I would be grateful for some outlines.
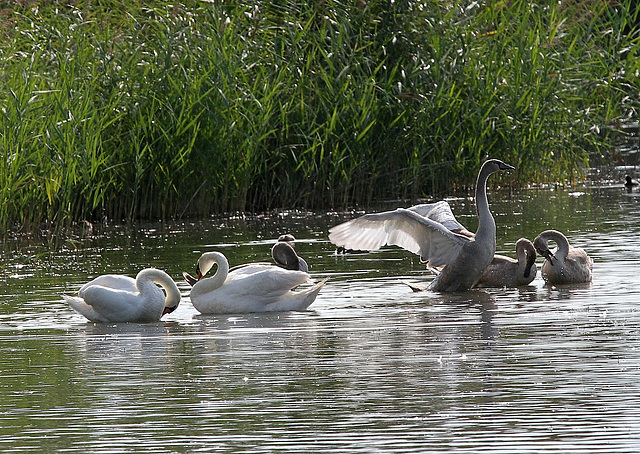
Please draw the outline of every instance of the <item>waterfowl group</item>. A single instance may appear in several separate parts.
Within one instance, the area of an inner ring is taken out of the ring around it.
[[[569,247],[565,237],[560,232],[552,231],[543,232],[533,243],[523,237],[516,242],[516,259],[496,254],[496,225],[489,208],[486,191],[487,178],[494,173],[514,168],[497,159],[490,159],[481,166],[476,183],[475,198],[478,217],[478,228],[475,235],[457,221],[446,201],[417,205],[410,208],[364,215],[329,229],[329,239],[341,250],[374,250],[386,245],[395,245],[417,254],[437,276],[429,286],[409,284],[414,291],[429,290],[440,292],[455,292],[477,287],[516,287],[530,284],[537,275],[536,250],[546,258],[542,268],[543,279],[552,284],[591,282],[592,261],[583,250]],[[548,240],[555,241],[558,246],[556,254],[552,255],[546,245]]]
[[[591,282],[593,261],[583,249],[572,247],[561,231],[545,230],[532,242],[522,237],[515,243],[516,259],[496,254],[496,224],[489,208],[486,189],[489,175],[515,168],[497,159],[489,159],[481,167],[476,181],[475,200],[479,226],[474,234],[456,220],[448,203],[444,201],[360,216],[329,229],[329,239],[338,247],[338,251],[364,253],[389,245],[398,246],[418,255],[436,275],[428,287],[410,284],[414,290],[429,290],[437,292],[457,292],[479,287],[516,287],[530,284],[537,275],[536,252],[545,258],[541,271],[546,282],[553,285]],[[191,286],[190,299],[195,309],[204,314],[217,314],[305,310],[313,303],[328,279],[315,284],[311,282],[308,263],[295,252],[293,235],[282,235],[270,250],[274,263],[249,263],[230,268],[227,258],[217,251],[203,253],[196,264],[196,278],[184,272],[184,277]],[[91,321],[98,322],[135,322],[158,321],[163,315],[176,309],[181,298],[177,285],[165,272],[151,268],[140,271],[135,279],[118,275],[100,276],[81,287],[77,296],[63,296],[71,307]],[[547,244],[551,241],[558,247],[552,252]],[[217,269],[212,276],[205,276],[215,265]]]
[[[453,292],[467,290],[475,286],[493,259],[496,248],[496,225],[488,204],[486,189],[487,179],[494,173],[515,168],[497,159],[490,159],[481,166],[476,182],[475,199],[478,217],[478,228],[475,234],[471,233],[455,220],[446,201],[433,205],[421,205],[408,209],[399,208],[393,211],[365,215],[329,229],[329,238],[335,245],[350,249],[376,250],[385,245],[396,245],[415,253],[431,268],[439,272],[428,288],[440,292]]]
[[[311,283],[307,262],[295,252],[292,244],[295,239],[292,235],[282,235],[271,250],[275,263],[249,263],[230,268],[227,258],[220,252],[203,253],[197,263],[196,277],[183,273],[185,279],[192,287],[190,296],[193,306],[202,314],[217,314],[303,310],[313,303],[327,279],[302,289],[296,289],[301,285]],[[176,309],[181,298],[177,284],[163,271],[151,268],[139,272],[136,279],[121,275],[103,275],[82,286],[76,296],[62,295],[72,308],[91,321],[108,323],[121,322],[151,322],[160,320],[162,316]],[[215,264],[218,268],[212,277],[204,277]]]

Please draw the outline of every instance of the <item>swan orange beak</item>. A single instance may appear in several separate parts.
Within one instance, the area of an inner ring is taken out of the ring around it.
[[[177,306],[172,306],[174,307],[165,307],[163,311],[163,315],[169,314],[176,310]]]
[[[202,279],[203,279],[203,275],[201,271],[200,270],[199,264],[198,264],[196,269],[197,279],[198,281]]]
[[[187,282],[188,284],[192,286],[199,281],[196,278],[185,272],[182,273],[184,278]]]

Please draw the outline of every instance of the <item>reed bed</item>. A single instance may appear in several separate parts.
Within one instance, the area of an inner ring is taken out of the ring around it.
[[[611,132],[637,117],[639,77],[637,19],[632,0],[612,1],[598,0],[531,3],[527,1],[337,1],[137,2],[79,1],[74,4],[46,0],[0,3],[0,60],[0,226],[5,230],[67,225],[85,219],[156,219],[235,211],[260,211],[278,208],[346,208],[382,199],[422,197],[471,185],[481,162],[488,156],[501,158],[517,167],[517,172],[499,182],[513,185],[580,178],[591,159],[607,159],[614,151]]]

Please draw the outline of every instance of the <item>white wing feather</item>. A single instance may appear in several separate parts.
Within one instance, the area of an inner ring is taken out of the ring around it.
[[[421,204],[413,206],[407,209],[417,213],[426,218],[430,219],[439,223],[449,230],[453,231],[458,230],[467,230],[464,226],[459,223],[455,217],[448,202],[444,201],[439,201],[439,202],[428,204]]]
[[[420,215],[417,211],[400,208],[394,211],[370,214],[365,215],[334,227],[329,230],[329,238],[334,244],[350,249],[359,249],[374,250],[386,245],[395,245],[403,248],[418,255],[431,266],[436,267],[452,263],[458,255],[464,244],[469,243],[470,239],[453,233],[441,223]]]

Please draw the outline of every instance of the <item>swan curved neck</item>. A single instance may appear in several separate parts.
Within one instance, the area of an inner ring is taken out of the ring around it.
[[[168,306],[176,306],[179,302],[181,298],[180,292],[175,282],[171,279],[169,275],[162,271],[154,268],[141,270],[136,277],[136,286],[141,294],[146,293],[146,286],[158,284],[163,288],[166,294],[165,303]]]
[[[554,255],[559,259],[563,260],[567,257],[569,250],[569,244],[568,240],[565,235],[558,231],[552,230],[544,232],[543,237],[546,241],[553,241],[557,244],[557,249]]]
[[[216,252],[210,252],[202,255],[198,262],[198,266],[204,275],[216,264],[217,266],[217,272],[212,276],[207,278],[203,278],[194,285],[191,291],[192,295],[198,295],[207,293],[217,289],[224,284],[229,272],[229,264],[226,258],[223,254]]]

